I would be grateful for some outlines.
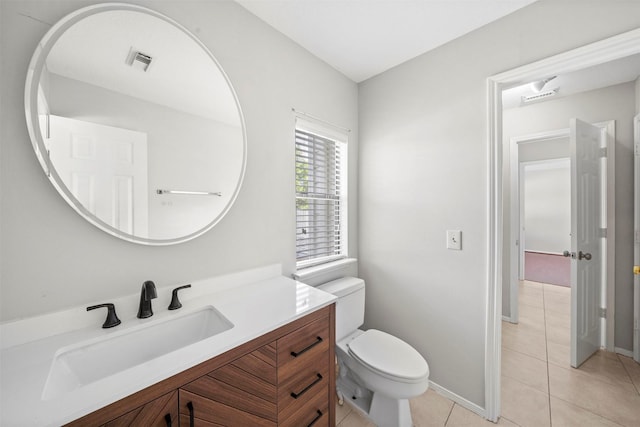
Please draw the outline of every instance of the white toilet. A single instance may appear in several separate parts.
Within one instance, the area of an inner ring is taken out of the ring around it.
[[[317,286],[322,290],[338,297],[336,305],[336,352],[340,369],[337,379],[337,390],[340,401],[344,398],[350,399],[360,408],[380,427],[412,427],[412,422],[409,403],[409,399],[423,394],[428,388],[429,367],[426,361],[415,349],[405,342],[387,333],[373,329],[365,331],[358,329],[364,323],[365,283],[361,278],[346,277]]]

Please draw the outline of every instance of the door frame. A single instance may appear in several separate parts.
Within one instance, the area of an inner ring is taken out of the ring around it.
[[[634,117],[634,177],[635,181],[634,196],[634,312],[633,335],[633,359],[640,363],[640,273],[636,270],[640,265],[640,113]]]
[[[520,199],[521,185],[519,161],[519,150],[520,144],[527,144],[550,140],[570,137],[570,128],[560,129],[512,137],[510,141],[510,160],[509,164],[510,186],[510,206],[509,210],[510,224],[510,244],[509,249],[510,275],[509,279],[510,299],[510,314],[508,318],[502,317],[512,323],[517,323],[519,317],[518,302],[519,282],[525,272],[520,271],[522,264],[523,252],[521,224],[522,218],[522,204]],[[602,345],[609,351],[615,351],[614,339],[615,323],[615,286],[610,284],[615,284],[615,239],[609,237],[615,235],[615,120],[593,123],[593,125],[601,129],[601,139],[606,140],[607,152],[606,175],[606,201],[603,200],[603,215],[606,219],[607,231],[603,264],[602,268],[605,273],[602,280],[603,290],[601,301],[607,313],[603,329]],[[513,240],[516,235],[519,245]]]
[[[486,419],[497,422],[500,412],[501,343],[502,279],[503,230],[502,209],[502,193],[503,189],[502,166],[502,90],[549,76],[574,71],[640,53],[640,28],[615,36],[488,77],[487,82],[487,182],[487,279],[485,362],[485,403]]]

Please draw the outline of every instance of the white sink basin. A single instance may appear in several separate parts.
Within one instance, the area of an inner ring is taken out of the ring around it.
[[[47,400],[94,382],[220,333],[232,328],[233,324],[211,305],[194,312],[176,316],[171,316],[152,322],[136,326],[59,350],[53,360],[41,399]]]

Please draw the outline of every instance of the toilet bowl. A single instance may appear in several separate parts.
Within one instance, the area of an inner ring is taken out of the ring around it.
[[[340,370],[337,380],[337,390],[339,397],[348,398],[367,414],[380,427],[412,427],[409,399],[423,394],[428,388],[429,367],[425,359],[409,344],[390,334],[374,329],[365,331],[358,328],[363,324],[364,316],[365,285],[362,279],[347,277],[318,286],[318,288],[337,296],[336,311],[336,349]]]

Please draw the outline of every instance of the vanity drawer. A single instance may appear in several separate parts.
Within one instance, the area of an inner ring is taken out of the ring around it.
[[[331,425],[330,419],[331,413],[328,406],[328,383],[322,392],[317,393],[301,405],[286,418],[282,418],[278,425],[280,427],[327,427]]]
[[[302,360],[320,354],[328,355],[330,336],[329,317],[323,317],[308,324],[296,330],[281,338],[277,342],[277,351],[278,355],[277,359],[279,368],[290,363],[298,363]]]
[[[310,357],[306,357],[302,360],[304,363],[293,362],[279,369],[278,404],[278,419],[282,420],[286,419],[306,405],[309,402],[321,396],[326,402],[328,399],[329,381],[329,366],[327,352]]]
[[[268,427],[277,427],[275,422],[255,415],[222,403],[182,389],[179,392],[179,400],[180,422],[180,426],[191,426],[190,418],[193,417],[193,427],[218,426],[245,426]],[[192,415],[189,406],[190,402],[194,414]]]

